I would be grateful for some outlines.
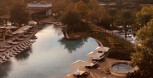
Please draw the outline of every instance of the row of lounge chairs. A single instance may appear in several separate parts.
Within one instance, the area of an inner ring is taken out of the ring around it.
[[[18,54],[22,52],[30,47],[31,47],[32,42],[29,40],[20,44],[16,47],[13,48],[9,51],[2,54],[2,56],[0,56],[0,63],[2,63],[8,60],[12,57],[17,55]]]
[[[23,40],[27,39],[26,38],[30,36],[30,34],[34,32],[35,30],[36,29],[32,27],[31,29],[30,27],[30,29],[23,33],[20,34],[23,34],[19,36],[12,39],[13,40],[6,41],[8,42],[4,44],[6,45],[0,46],[0,52],[3,52],[1,53],[2,55],[0,57],[0,63],[2,63],[8,60],[12,57],[15,56],[20,53],[24,51],[30,47],[31,47],[31,44],[36,41],[32,40],[28,40],[26,41]],[[16,46],[14,47],[12,49],[12,46]],[[24,42],[21,42],[23,41]]]
[[[81,70],[77,69],[79,70],[76,70],[73,74],[74,77],[77,78],[86,78],[91,74],[89,72]],[[93,62],[95,63],[87,63],[89,64],[84,67],[87,69],[97,69],[99,66],[97,62]]]
[[[12,46],[12,45],[16,45],[21,41],[22,41],[29,36],[29,34],[25,34],[27,35],[19,36],[18,37],[11,39],[13,40],[9,40],[6,44],[6,45],[0,47],[0,52],[3,52],[9,48],[13,47]]]
[[[5,45],[0,46],[0,52],[3,52],[10,48],[14,45],[17,45],[19,43],[19,39],[21,42],[20,38],[16,37],[17,38],[13,38],[13,39],[8,41]],[[21,38],[23,40],[26,38]]]
[[[110,48],[102,47],[97,47],[100,49],[95,48],[98,49],[94,52],[90,52],[87,56],[91,57],[92,62],[91,63],[89,62],[88,61],[86,65],[85,61],[75,61],[77,62],[71,63],[73,64],[78,62],[78,64],[82,62],[83,63],[85,64],[83,66],[87,69],[97,69],[99,66],[98,62],[103,62],[105,59],[105,54],[109,49]],[[74,72],[73,75],[75,78],[87,78],[88,77],[90,73],[85,71],[79,70],[78,70]]]

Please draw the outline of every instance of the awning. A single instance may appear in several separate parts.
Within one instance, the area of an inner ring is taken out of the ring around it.
[[[24,26],[20,28],[14,32],[12,33],[14,34],[23,33],[28,30],[28,29],[32,27],[33,26]]]
[[[12,26],[0,26],[1,29],[14,29],[18,27]]]

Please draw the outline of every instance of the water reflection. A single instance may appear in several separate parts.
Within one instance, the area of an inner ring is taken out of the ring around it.
[[[9,61],[6,62],[0,65],[0,78],[6,78],[7,77],[9,72],[11,69],[11,62]]]
[[[53,26],[53,27],[55,31],[55,34],[56,32],[58,36],[62,35],[63,34],[60,27],[56,26]]]
[[[70,68],[70,64],[78,60],[88,60],[89,58],[85,56],[90,52],[93,51],[98,45],[96,41],[92,38],[83,38],[76,40],[68,40],[64,39],[64,35],[58,35],[57,32],[58,28],[56,28],[52,25],[51,25],[47,27],[46,27],[38,32],[36,35],[37,37],[36,42],[32,44],[32,49],[29,50],[22,53],[18,55],[14,58],[11,58],[11,66],[9,65],[4,66],[0,66],[0,71],[2,74],[2,75],[0,74],[0,78],[62,78],[67,74],[73,71],[75,69],[71,67]],[[69,53],[69,52],[73,52],[74,53]],[[31,52],[33,53],[30,53]]]
[[[19,61],[23,61],[27,59],[29,59],[27,58],[31,55],[29,54],[32,53],[32,50],[33,49],[29,48],[27,49],[16,56],[15,59]]]
[[[59,41],[63,46],[64,44],[64,48],[68,50],[69,53],[73,53],[71,52],[76,51],[77,48],[80,48],[85,44],[83,43],[87,42],[87,38],[82,38],[75,40],[71,40],[64,38],[60,39]]]

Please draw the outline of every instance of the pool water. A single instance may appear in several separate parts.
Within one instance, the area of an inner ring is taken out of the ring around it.
[[[95,50],[96,47],[98,47],[98,45],[96,41],[92,38],[84,38],[76,40],[68,40],[64,38],[63,34],[59,28],[53,25],[48,25],[48,26],[41,30],[36,34],[37,37],[36,42],[32,44],[32,47],[28,50],[20,54],[13,58],[11,58],[11,60],[1,65],[0,66],[0,78],[62,78],[69,73],[76,69],[77,68],[74,68],[70,67],[70,64],[78,60],[83,60],[85,61],[89,59],[86,55],[90,52]]]
[[[128,71],[133,69],[134,68],[130,66],[126,63],[119,63],[115,64],[111,67],[114,69],[118,71]]]

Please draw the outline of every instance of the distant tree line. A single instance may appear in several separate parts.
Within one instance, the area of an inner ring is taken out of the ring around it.
[[[106,14],[105,11],[104,7],[100,7],[98,3],[98,1],[94,0],[81,0],[79,1],[72,1],[68,4],[67,4],[68,6],[64,8],[61,12],[59,16],[59,20],[62,20],[60,21],[69,27],[67,28],[69,28],[73,31],[81,31],[88,30],[89,28],[87,23],[90,22],[94,23],[95,24],[99,23],[101,19],[105,17],[104,15]]]
[[[128,74],[128,78],[134,78],[138,77],[143,78],[149,78],[153,77],[152,73],[153,69],[152,67],[153,63],[152,43],[153,43],[153,31],[152,33],[153,27],[153,6],[145,6],[139,11],[135,11],[128,9],[119,9],[113,8],[105,10],[105,9],[106,8],[97,6],[96,8],[94,7],[92,7],[92,5],[96,5],[98,4],[93,4],[93,1],[90,5],[90,1],[92,1],[93,0],[89,0],[89,3],[86,3],[82,1],[78,1],[74,3],[72,7],[66,8],[66,10],[61,13],[61,17],[60,18],[63,23],[67,25],[74,30],[82,30],[80,29],[86,30],[82,28],[86,26],[83,25],[79,25],[82,24],[79,22],[90,22],[94,24],[99,25],[107,29],[118,29],[117,25],[118,26],[122,26],[122,28],[121,29],[125,31],[125,38],[129,27],[136,32],[137,37],[138,35],[138,39],[140,42],[141,46],[136,46],[136,53],[133,53],[131,56],[131,65],[140,67],[138,68],[140,69],[136,72]]]
[[[131,65],[140,67],[138,68],[140,69],[136,72],[128,74],[128,78],[138,78],[136,77],[143,78],[152,78],[153,76],[152,72],[153,72],[153,45],[153,6],[144,6],[141,10],[137,11],[129,9],[119,9],[113,8],[105,9],[105,7],[101,6],[99,6],[99,2],[95,0],[52,0],[53,6],[53,16],[59,20],[68,27],[70,32],[72,32],[90,30],[89,22],[90,23],[91,23],[102,27],[110,30],[113,29],[119,29],[119,27],[117,26],[123,26],[120,29],[125,31],[125,37],[127,37],[127,32],[129,27],[134,31],[138,37],[138,39],[140,42],[140,46],[136,46],[135,50],[137,51],[131,55]],[[20,24],[25,24],[27,23],[29,19],[29,15],[26,9],[26,3],[34,0],[0,0],[0,16],[10,15],[10,20],[11,22],[19,24],[20,27],[22,25]],[[153,1],[151,0],[134,0],[143,3],[152,3]]]
[[[153,4],[153,0],[134,0],[135,2],[143,4]]]
[[[132,2],[130,3],[134,2],[140,4],[153,4],[153,0],[98,0],[101,2],[130,2],[128,3]]]
[[[27,23],[30,19],[30,15],[29,14],[26,6],[28,2],[37,1],[42,1],[40,0],[0,0],[0,17],[4,17],[9,18],[9,22],[10,21],[13,23],[19,25],[17,26],[21,26],[21,24],[27,24]],[[46,0],[44,1],[51,2],[51,0],[50,0]],[[0,22],[3,22],[2,18],[1,20],[0,18]]]

